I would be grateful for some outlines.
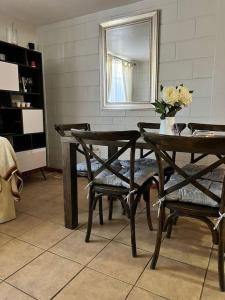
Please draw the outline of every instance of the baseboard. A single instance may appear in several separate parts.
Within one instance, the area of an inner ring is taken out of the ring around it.
[[[62,169],[59,168],[47,167],[47,165],[44,169],[44,171],[53,172],[62,173]]]

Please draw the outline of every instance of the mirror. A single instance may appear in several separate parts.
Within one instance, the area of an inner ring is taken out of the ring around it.
[[[158,10],[152,12],[132,17],[109,21],[100,25],[101,35],[100,55],[101,65],[101,103],[103,109],[144,109],[152,107],[151,102],[154,102],[157,96],[158,58]]]

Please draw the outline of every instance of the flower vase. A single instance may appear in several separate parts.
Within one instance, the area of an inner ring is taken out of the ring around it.
[[[175,117],[168,117],[166,118],[161,120],[160,127],[160,134],[171,135],[173,135],[173,130],[175,122]]]

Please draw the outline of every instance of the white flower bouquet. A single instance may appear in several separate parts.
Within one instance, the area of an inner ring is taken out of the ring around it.
[[[190,105],[192,102],[192,95],[193,91],[190,90],[182,84],[179,84],[181,85],[175,87],[171,86],[166,87],[160,86],[162,97],[160,100],[157,100],[153,103],[152,103],[155,107],[155,111],[160,114],[161,114],[160,119],[163,120],[167,118],[168,117],[175,117],[176,113],[182,109],[182,107],[186,107]]]

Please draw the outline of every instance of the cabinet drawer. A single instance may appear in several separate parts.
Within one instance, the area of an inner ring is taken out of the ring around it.
[[[17,152],[16,155],[17,155],[18,167],[20,172],[23,172],[31,170],[40,168],[46,166],[46,148],[41,148],[32,150]]]
[[[43,132],[44,131],[43,116],[43,110],[35,109],[24,109],[23,111],[22,109],[23,125],[23,132],[24,134],[35,133]]]
[[[19,82],[18,69],[18,65],[0,61],[0,89],[2,90],[6,90],[19,91]]]

